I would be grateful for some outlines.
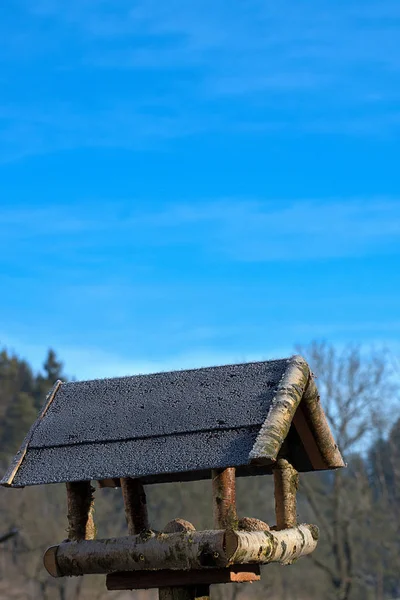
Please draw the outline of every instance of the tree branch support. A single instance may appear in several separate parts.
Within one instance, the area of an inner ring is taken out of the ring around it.
[[[238,529],[238,520],[236,508],[236,492],[235,467],[218,470],[212,470],[213,513],[214,517],[214,525],[215,529]]]
[[[144,488],[139,479],[121,478],[120,482],[121,486],[129,535],[135,535],[143,532],[149,530],[149,523],[148,518],[146,496]]]
[[[273,470],[274,475],[275,497],[275,507],[277,526],[277,531],[295,527],[297,523],[297,505],[296,498],[299,482],[299,477],[297,472],[291,464],[285,459],[279,458],[276,463]]]
[[[94,540],[96,534],[93,516],[94,506],[94,498],[93,494],[95,490],[91,485],[91,481],[81,481],[79,482],[70,482],[66,483],[67,495],[67,499],[68,521],[69,525],[68,530],[68,541]]]

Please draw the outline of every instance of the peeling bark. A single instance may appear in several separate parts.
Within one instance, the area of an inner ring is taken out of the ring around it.
[[[334,440],[320,403],[318,392],[308,365],[304,358],[300,356],[293,356],[289,361],[289,365],[277,389],[269,412],[249,456],[254,465],[266,460],[276,460],[282,445],[287,436],[295,414],[300,402],[306,419],[322,457],[324,469],[331,469],[345,466],[339,450]]]
[[[158,585],[159,591],[159,600],[192,600],[209,597],[209,587],[208,582],[206,584],[192,585],[184,585],[166,586]],[[195,531],[194,526],[189,522],[179,518],[171,521],[167,524],[162,533],[173,533],[180,532]]]
[[[146,496],[142,483],[137,479],[125,478],[120,478],[121,486],[124,503],[126,518],[128,526],[128,531],[130,535],[140,534],[143,531],[149,530],[149,525],[147,509]]]
[[[297,472],[289,462],[285,459],[281,458],[276,463],[273,470],[274,475],[275,497],[275,508],[277,523],[277,530],[282,530],[295,527],[297,523],[297,506],[296,497],[299,481],[299,477]]]
[[[212,477],[213,504],[214,526],[217,529],[237,529],[238,523],[236,508],[236,492],[235,469],[234,467],[221,470],[212,470]]]
[[[283,564],[290,564],[300,557],[312,553],[316,547],[319,533],[318,528],[314,525],[303,525],[281,531],[249,532],[227,532],[227,544],[231,543],[229,539],[232,534],[236,534],[237,548],[234,553],[230,558],[230,564],[243,564],[250,563],[267,564],[273,562],[277,562]]]
[[[150,532],[140,535],[111,539],[63,543],[57,548],[57,564],[60,572],[66,575],[80,575],[92,573],[108,573],[116,571],[124,571],[154,569],[180,569],[184,570],[209,566],[226,566],[228,560],[224,549],[225,537],[225,532],[221,531],[185,532],[167,534]]]
[[[169,569],[178,570],[203,569],[215,567],[225,567],[235,564],[266,564],[272,562],[288,564],[297,558],[313,551],[317,545],[318,529],[315,525],[298,525],[300,526],[282,531],[249,532],[229,530],[225,531],[192,531],[167,534],[163,533],[132,536],[121,538],[62,543],[57,547],[50,548],[45,555],[45,565],[50,563],[49,554],[56,561],[56,568],[49,572],[53,575],[65,575],[102,574],[120,571],[153,570]]]
[[[277,389],[271,408],[257,438],[253,448],[250,453],[250,458],[257,460],[260,457],[275,460],[282,445],[288,434],[291,423],[296,410],[301,400],[308,381],[310,371],[307,362],[300,356],[295,356],[290,359],[288,368],[285,373]]]
[[[345,465],[337,445],[334,439],[324,412],[321,405],[319,393],[312,375],[311,373],[304,394],[302,407],[306,419],[314,436],[320,452],[328,468],[333,468],[344,467]]]

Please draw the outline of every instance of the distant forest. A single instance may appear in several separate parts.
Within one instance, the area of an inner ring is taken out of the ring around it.
[[[398,382],[399,376],[393,356],[383,350],[371,351],[352,345],[339,350],[327,343],[314,342],[296,350],[305,356],[315,374],[322,401],[333,432],[347,464],[347,468],[333,472],[300,474],[298,521],[316,523],[320,528],[320,543],[315,553],[291,566],[270,565],[263,568],[262,582],[257,583],[213,586],[212,597],[216,600],[233,600],[249,598],[289,600],[400,600],[400,409]],[[15,600],[81,600],[113,598],[156,598],[155,592],[106,592],[104,577],[92,576],[81,578],[52,579],[43,568],[42,557],[46,548],[63,540],[66,535],[66,500],[63,485],[0,490],[0,599]],[[4,349],[0,354],[0,463],[2,474],[17,450],[55,380],[66,380],[62,363],[53,350],[49,350],[40,373],[35,373],[26,361]],[[197,529],[212,527],[211,484],[206,482],[147,486],[150,520],[154,529],[160,529],[172,518],[181,517],[191,521]],[[238,509],[240,516],[256,517],[274,525],[274,500],[271,476],[237,479]],[[120,489],[97,489],[96,494],[96,523],[99,537],[127,534]]]

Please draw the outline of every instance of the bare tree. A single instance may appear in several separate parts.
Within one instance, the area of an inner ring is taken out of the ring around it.
[[[18,529],[14,527],[15,528],[11,528],[7,533],[1,534],[0,535],[0,543],[2,543],[10,539],[16,535],[18,534]]]
[[[313,475],[302,478],[301,487],[322,530],[323,548],[312,556],[311,560],[327,576],[332,591],[331,596],[338,600],[348,600],[351,596],[355,586],[368,587],[374,585],[368,572],[364,572],[362,565],[362,539],[366,532],[356,525],[367,520],[372,506],[371,492],[365,465],[362,455],[375,434],[383,431],[387,417],[386,403],[390,403],[393,391],[392,371],[385,351],[364,352],[359,346],[348,346],[341,351],[326,343],[313,342],[309,346],[298,349],[308,360],[317,377],[317,382],[324,408],[335,438],[346,460],[352,458],[350,471],[338,471],[324,474],[318,479]],[[354,456],[357,452],[361,457]]]

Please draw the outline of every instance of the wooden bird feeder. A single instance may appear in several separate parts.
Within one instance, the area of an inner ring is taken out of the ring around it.
[[[48,395],[44,407],[0,484],[17,487],[65,482],[67,487],[68,510],[68,539],[46,551],[43,563],[53,577],[105,574],[109,590],[159,588],[160,600],[190,600],[209,595],[209,584],[254,581],[260,578],[260,565],[275,562],[287,564],[313,551],[317,545],[318,529],[315,525],[297,523],[296,498],[299,472],[339,468],[344,464],[321,407],[318,392],[308,365],[300,355],[287,359],[84,382],[56,383]],[[197,532],[191,523],[178,518],[167,524],[161,532],[153,531],[148,519],[144,486],[150,483],[211,479],[215,529]],[[273,474],[275,486],[276,524],[272,527],[260,520],[236,515],[235,477]],[[125,506],[128,535],[122,538],[96,539],[93,518],[93,480],[101,486],[121,487]]]

